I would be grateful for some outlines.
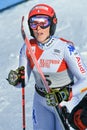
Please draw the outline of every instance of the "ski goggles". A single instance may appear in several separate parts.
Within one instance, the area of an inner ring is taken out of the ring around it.
[[[34,16],[30,18],[29,23],[30,24],[30,28],[34,30],[37,29],[38,25],[39,26],[43,29],[44,29],[51,25],[51,21],[50,17],[46,16],[42,15],[44,16],[39,16],[41,15],[37,16]]]

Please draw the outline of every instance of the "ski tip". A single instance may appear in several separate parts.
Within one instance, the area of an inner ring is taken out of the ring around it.
[[[24,20],[24,16],[22,16],[22,23]]]

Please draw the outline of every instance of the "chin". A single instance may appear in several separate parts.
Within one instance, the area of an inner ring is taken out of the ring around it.
[[[39,41],[37,42],[44,43],[44,38],[42,41],[41,38],[40,38],[36,40]]]

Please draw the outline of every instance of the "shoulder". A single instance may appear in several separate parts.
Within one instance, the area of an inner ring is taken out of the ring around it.
[[[25,43],[24,43],[21,48],[20,50],[20,54],[25,53],[27,49],[27,47]],[[36,40],[35,39],[31,39],[29,40],[31,45],[35,44],[36,42]]]
[[[74,46],[74,43],[72,41],[64,39],[65,38],[60,37],[59,39],[64,43],[66,43],[66,44]]]
[[[69,40],[67,40],[63,38],[57,38],[59,39],[59,43],[58,48],[60,48],[62,50],[63,54],[67,53],[68,54],[72,54],[70,53],[75,52],[76,49],[73,42]]]
[[[64,47],[64,53],[66,49],[66,53],[68,51],[74,51],[75,49],[74,43],[72,41],[64,39],[65,38],[59,38],[61,42],[59,42],[63,45],[61,46]]]
[[[64,46],[66,45],[70,45],[74,46],[74,43],[72,41],[68,40],[64,39],[66,38],[58,37],[53,37],[55,36],[52,37],[56,43],[59,43]]]
[[[30,39],[30,42],[32,45],[37,43],[36,39]]]

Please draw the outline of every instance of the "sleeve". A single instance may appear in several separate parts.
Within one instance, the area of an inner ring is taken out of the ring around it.
[[[87,92],[87,69],[81,58],[80,54],[79,53],[73,45],[66,45],[64,51],[64,57],[67,64],[74,77],[76,78],[76,82],[75,83],[72,87],[72,92],[73,96],[77,95],[83,92]]]
[[[28,64],[30,64],[28,58],[27,60],[26,51],[26,45],[24,44],[20,51],[19,60],[19,67],[22,66],[26,67],[25,68],[25,84],[27,84],[30,77],[31,71],[30,65]]]

